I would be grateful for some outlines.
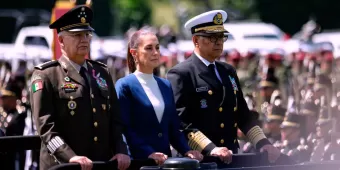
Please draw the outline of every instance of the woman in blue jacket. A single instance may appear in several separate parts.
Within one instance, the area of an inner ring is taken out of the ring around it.
[[[191,151],[184,136],[179,130],[179,119],[177,114],[170,82],[166,80],[153,75],[154,69],[160,65],[160,58],[159,43],[158,39],[154,33],[147,31],[140,30],[133,34],[128,45],[128,53],[127,58],[129,69],[132,74],[118,80],[116,84],[116,89],[120,105],[123,123],[125,124],[125,132],[124,132],[131,155],[135,159],[142,159],[149,158],[153,159],[159,164],[163,164],[170,154],[171,156],[170,144],[180,153],[185,156],[202,161],[203,157],[198,151]]]

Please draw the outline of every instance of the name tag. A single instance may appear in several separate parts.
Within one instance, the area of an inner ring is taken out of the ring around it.
[[[196,92],[203,92],[208,91],[208,87],[206,86],[204,87],[202,87],[196,88]]]

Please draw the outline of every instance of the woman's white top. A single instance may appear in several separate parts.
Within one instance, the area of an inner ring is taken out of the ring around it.
[[[160,89],[156,80],[155,79],[153,74],[149,74],[143,73],[137,70],[133,73],[135,75],[142,86],[148,98],[153,106],[155,112],[157,117],[158,121],[161,122],[165,107],[164,102]]]

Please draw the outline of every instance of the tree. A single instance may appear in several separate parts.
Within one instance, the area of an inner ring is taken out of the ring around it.
[[[147,1],[135,0],[116,0],[114,5],[116,6],[113,8],[117,10],[117,16],[114,17],[118,19],[119,26],[118,29],[123,33],[133,26],[137,27],[138,28],[142,27],[143,25],[150,24],[151,20],[152,11],[150,5]]]

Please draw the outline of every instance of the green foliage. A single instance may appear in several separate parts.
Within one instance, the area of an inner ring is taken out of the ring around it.
[[[115,4],[116,8],[114,9],[118,10],[117,17],[119,21],[118,22],[119,28],[121,32],[125,32],[130,28],[133,26],[138,27],[140,27],[146,24],[150,24],[151,20],[152,11],[150,5],[148,1],[142,0],[115,0]]]

